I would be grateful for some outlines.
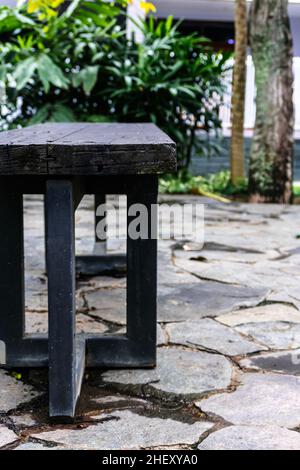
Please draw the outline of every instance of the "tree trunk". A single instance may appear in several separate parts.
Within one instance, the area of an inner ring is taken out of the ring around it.
[[[252,5],[250,31],[252,54],[254,60],[257,92],[256,101],[256,120],[251,152],[249,179],[249,189],[252,201],[261,202],[267,202],[290,203],[292,198],[294,113],[293,102],[293,62],[292,39],[288,11],[288,0],[254,0]]]
[[[248,36],[247,17],[247,5],[246,0],[236,0],[235,11],[235,62],[233,74],[232,110],[232,128],[231,151],[231,180],[233,184],[237,184],[238,180],[244,177],[244,123],[245,101],[246,69],[246,60]]]

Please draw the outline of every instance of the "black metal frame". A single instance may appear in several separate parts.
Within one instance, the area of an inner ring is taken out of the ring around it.
[[[151,227],[153,212],[150,207],[157,202],[158,180],[156,175],[141,175],[137,176],[87,177],[77,178],[69,177],[56,178],[42,177],[0,177],[0,293],[1,303],[0,326],[0,341],[4,341],[6,353],[5,367],[49,367],[49,391],[50,417],[74,417],[76,404],[80,391],[84,367],[154,367],[156,362],[157,239],[153,238],[132,240],[127,235],[127,331],[125,335],[111,336],[88,334],[75,334],[75,264],[80,265],[82,270],[91,274],[109,270],[121,265],[124,259],[119,254],[110,260],[108,255],[94,255],[75,258],[74,229],[74,213],[84,194],[127,194],[128,208],[132,204],[144,204],[148,210],[148,226]],[[46,244],[48,281],[49,335],[24,335],[24,252],[23,229],[23,194],[45,194]]]

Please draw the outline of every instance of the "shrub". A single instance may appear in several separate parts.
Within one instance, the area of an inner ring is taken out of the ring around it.
[[[128,1],[124,0],[109,4],[102,0],[89,1],[83,0],[73,0],[69,6],[58,14],[57,6],[62,0],[30,0],[45,6],[35,10],[0,8],[0,83],[5,101],[1,107],[0,128],[4,128],[49,121],[101,121],[154,122],[169,134],[178,144],[178,155],[181,167],[189,166],[193,150],[202,155],[208,142],[198,137],[198,129],[207,134],[220,131],[219,108],[225,88],[224,75],[227,69],[228,54],[214,53],[210,48],[207,40],[193,35],[183,36],[171,18],[156,23],[151,16],[148,21],[137,23],[145,35],[141,45],[132,38],[128,39],[120,23],[122,8]]]
[[[243,195],[247,194],[248,190],[248,183],[247,179],[240,179],[234,186],[231,182],[231,176],[229,171],[221,171],[217,173],[206,176],[194,176],[184,170],[175,175],[166,175],[160,179],[160,192],[167,193],[184,193],[208,195],[208,196],[215,195],[222,195],[226,196]]]
[[[102,0],[87,1],[83,0],[73,0],[65,10],[59,13],[57,9],[44,8],[42,0],[35,0],[42,6],[34,11],[29,7],[26,11],[25,7],[17,8],[0,7],[0,79],[5,89],[1,92],[5,99],[2,103],[2,128],[48,121],[74,121],[91,117],[98,107],[93,90],[100,76],[103,56],[108,55],[111,48],[111,41],[123,33],[117,25],[117,19],[126,0],[121,0],[113,4],[108,4]],[[48,0],[47,3],[55,3],[58,7],[59,0]]]
[[[172,18],[156,23],[151,16],[149,21],[138,24],[142,30],[144,39],[141,44],[126,40],[122,37],[116,39],[111,62],[107,67],[109,74],[107,78],[107,86],[101,91],[111,99],[111,115],[115,117],[120,121],[152,121],[168,133],[177,143],[178,158],[182,166],[188,167],[194,148],[199,154],[203,153],[203,146],[207,146],[208,142],[197,137],[198,130],[202,130],[207,134],[221,130],[221,123],[219,117],[219,109],[225,89],[224,76],[227,69],[227,61],[229,54],[214,53],[209,47],[208,40],[194,35],[183,36],[178,30],[178,26],[173,24]]]

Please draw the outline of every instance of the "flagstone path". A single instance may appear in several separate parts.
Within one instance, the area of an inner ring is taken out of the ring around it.
[[[52,424],[47,417],[47,370],[0,371],[0,448],[21,450],[88,449],[300,449],[300,238],[300,208],[296,206],[239,204],[223,204],[195,197],[163,196],[162,201],[169,203],[205,203],[205,243],[203,247],[194,240],[159,241],[158,354],[157,368],[150,370],[87,370],[85,376],[75,424],[64,425]],[[77,326],[79,331],[118,334],[124,334],[126,278],[95,277],[77,279]],[[47,279],[45,275],[42,208],[40,197],[30,197],[25,200],[26,329],[27,333],[47,331]],[[85,198],[76,215],[76,239],[78,251],[87,253],[93,249],[92,225],[93,217],[91,198]],[[110,243],[109,249],[119,248],[116,243]]]

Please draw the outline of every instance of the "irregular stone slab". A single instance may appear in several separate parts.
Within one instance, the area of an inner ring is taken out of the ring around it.
[[[187,253],[178,251],[179,250],[174,251],[174,255],[176,259],[175,263],[183,267],[183,260],[185,260],[184,264],[187,263],[186,267],[190,270],[190,266],[196,266],[194,263],[210,263],[222,261],[227,262],[239,263],[236,265],[237,269],[241,268],[240,263],[251,263],[253,264],[260,259],[268,259],[266,254],[262,253],[260,254],[249,252],[238,251],[234,252],[230,251],[223,251],[215,250],[217,251],[208,250],[204,248],[204,249],[200,251],[188,252]],[[190,263],[188,262],[193,262],[193,265]]]
[[[282,287],[274,290],[270,293],[268,294],[266,298],[268,301],[279,302],[285,302],[290,303],[294,305],[299,309],[300,309],[300,297],[299,290],[298,286],[286,287]]]
[[[250,323],[236,327],[236,330],[251,337],[256,341],[263,344],[272,349],[282,350],[287,349],[295,349],[300,347],[300,324],[289,323],[285,322],[263,322],[261,323]]]
[[[108,330],[107,326],[100,322],[95,320],[88,316],[83,314],[77,314],[76,317],[76,326],[78,333],[85,333],[102,334],[108,331]]]
[[[37,291],[26,291],[25,306],[26,311],[33,312],[43,313],[47,313],[48,311],[48,298],[47,291],[43,292],[44,288]],[[76,296],[76,307],[77,309],[81,309],[83,307],[83,303],[82,298]]]
[[[38,312],[47,312],[48,310],[48,297],[46,291],[45,293],[33,292],[29,291],[30,295],[31,296],[26,296],[25,302],[25,306],[26,310]]]
[[[30,401],[40,394],[30,386],[25,384],[21,381],[15,379],[9,375],[3,370],[0,370],[0,413],[4,413],[14,409],[21,404]]]
[[[25,331],[30,334],[35,333],[48,333],[48,313],[36,312],[26,312],[25,317]],[[85,333],[94,333],[101,334],[105,333],[109,329],[104,324],[86,315],[80,313],[76,315],[76,327],[78,333],[84,332]]]
[[[208,422],[197,422],[193,424],[182,423],[171,419],[163,419],[152,417],[144,417],[127,410],[118,411],[105,415],[105,421],[100,421],[96,424],[80,430],[62,429],[32,435],[32,437],[56,443],[63,444],[72,449],[109,450],[117,450],[140,449],[160,446],[165,445],[178,445],[180,444],[191,445],[197,442],[201,435],[214,425]],[[98,417],[103,418],[103,414]]]
[[[219,253],[220,255],[228,253],[234,254],[236,253],[264,255],[264,252],[250,248],[240,247],[236,245],[226,245],[221,243],[217,243],[208,241],[203,245],[196,242],[185,242],[179,247],[175,247],[174,252],[176,256],[177,256],[181,249],[185,252],[191,252],[204,251],[214,253]]]
[[[37,294],[47,294],[47,278],[42,270],[37,269],[37,271],[29,267],[31,266],[26,266],[26,270],[24,274],[25,287],[26,291],[26,299],[30,299],[32,295]],[[29,258],[27,255],[26,261],[31,261],[31,255]],[[35,251],[35,247],[32,247],[33,251]]]
[[[92,401],[97,404],[107,407],[111,405],[116,408],[120,404],[122,408],[125,407],[133,407],[140,406],[144,407],[148,405],[148,403],[146,400],[139,398],[133,398],[129,396],[127,396],[115,394],[116,395],[102,396],[93,399]]]
[[[46,451],[68,450],[71,450],[67,448],[62,446],[52,445],[50,446],[45,443],[44,446],[42,443],[34,442],[25,442],[16,447],[14,450],[21,451],[29,450]]]
[[[20,438],[11,430],[5,426],[0,424],[0,448],[12,443]]]
[[[87,302],[90,314],[106,321],[112,322],[121,325],[126,325],[126,289],[122,288],[115,288],[113,289],[102,289],[86,293],[85,298]]]
[[[241,376],[242,384],[233,393],[224,393],[220,395],[215,395],[207,399],[195,403],[202,411],[216,415],[221,417],[230,423],[238,425],[276,425],[291,428],[297,428],[300,424],[300,378],[293,376],[286,375],[249,373]]]
[[[157,365],[156,369],[146,370],[139,369],[133,370],[110,370],[102,375],[104,382],[110,382],[127,385],[128,384],[151,384],[151,387],[157,390],[178,395],[195,396],[211,390],[223,389],[230,386],[232,370],[230,363],[226,358],[213,354],[183,350],[176,348],[162,348],[158,350]]]
[[[254,306],[263,300],[267,292],[264,288],[247,288],[239,286],[231,286],[218,283],[206,282],[197,281],[192,284],[188,283],[163,284],[159,286],[158,293],[158,320],[163,322],[172,321],[196,320],[206,316],[214,316],[241,307]],[[86,298],[91,314],[106,321],[110,321],[120,325],[125,325],[126,321],[126,293],[125,289],[111,289],[106,290],[94,291],[86,294]]]
[[[290,375],[300,375],[300,349],[290,351],[274,352],[257,355],[252,356],[244,359],[239,362],[241,366],[248,369],[259,370],[271,371],[278,372]]]
[[[168,342],[167,336],[165,331],[163,327],[159,324],[157,324],[157,346],[162,346],[167,344]]]
[[[288,287],[295,285],[295,272],[288,273],[284,269],[286,264],[286,260],[265,260],[254,263],[239,263],[222,260],[217,261],[205,262],[194,261],[190,259],[175,258],[175,263],[177,267],[187,271],[196,275],[203,280],[208,280],[237,285],[255,287],[265,286],[270,289],[274,289]]]
[[[188,285],[183,284],[165,285],[159,289],[158,304],[158,320],[165,322],[192,320],[197,320],[207,316],[213,317],[237,308],[255,306],[264,299],[267,290],[263,288],[250,288],[238,286],[227,285],[215,282],[210,282],[201,281]]]
[[[167,285],[170,284],[190,284],[195,282],[195,276],[180,269],[174,266],[170,267],[169,265],[164,266],[159,260],[160,254],[158,254],[158,287],[159,287],[165,284]]]
[[[27,414],[26,413],[24,414],[12,416],[10,417],[13,422],[15,426],[19,427],[19,426],[23,428],[24,427],[29,427],[34,426],[37,424],[36,420],[31,416],[33,415]]]
[[[283,321],[283,322],[300,323],[300,311],[290,306],[283,304],[277,303],[269,304],[252,308],[238,310],[216,317],[217,321],[229,326],[235,326],[250,323],[266,322]]]
[[[46,333],[48,330],[48,312],[38,312],[28,311],[26,312],[25,313],[25,330],[27,334],[38,333]]]
[[[300,450],[300,433],[282,428],[278,426],[230,426],[210,434],[198,447],[199,450],[283,450]]]
[[[282,224],[278,229],[281,235],[277,239],[273,238],[274,227],[263,227],[263,230],[259,231],[257,226],[243,226],[243,234],[241,234],[241,223],[234,224],[224,223],[212,224],[206,224],[205,231],[205,238],[211,243],[230,246],[231,247],[237,247],[248,251],[252,250],[254,252],[261,253],[261,252],[265,253],[270,250],[277,249],[282,246],[283,235],[281,230]],[[266,229],[270,229],[270,233],[266,233]]]
[[[246,340],[240,335],[229,328],[219,324],[211,319],[204,319],[199,321],[174,323],[168,324],[166,329],[171,343],[180,344],[188,346],[193,345],[212,350],[217,351],[223,354],[233,356],[256,352],[262,350],[266,350],[266,348]]]
[[[249,285],[257,284],[256,280],[254,278],[255,273],[253,267],[254,266],[243,264],[242,269],[238,269],[236,263],[227,261],[203,262],[194,261],[190,259],[176,258],[175,263],[177,267],[199,276],[201,279],[222,282],[228,284],[233,284],[245,286]]]
[[[248,214],[254,215],[258,215],[264,217],[273,219],[283,214],[286,210],[290,210],[290,205],[278,204],[271,203],[269,204],[243,203],[237,205],[238,209],[243,211]]]
[[[160,285],[164,284],[177,283],[191,283],[195,282],[195,277],[188,273],[182,270],[175,266],[172,260],[172,252],[170,248],[167,252],[158,251],[158,284]]]
[[[160,346],[167,345],[168,340],[164,329],[163,328],[160,324],[157,324],[157,346]],[[126,327],[124,327],[117,331],[117,334],[125,334],[126,332]]]
[[[124,288],[126,289],[126,277],[122,278],[115,278],[107,276],[94,276],[87,280],[85,279],[79,283],[78,293],[83,291],[84,293],[91,292],[103,289]]]
[[[24,235],[25,235],[24,243],[25,253],[25,275],[31,271],[35,271],[39,270],[41,273],[45,273],[45,255],[44,246],[45,242],[44,240],[44,236],[40,236],[39,229],[28,230],[25,229]],[[39,224],[41,225],[41,220],[39,220]],[[34,240],[34,243],[31,242]],[[43,217],[41,214],[41,218]]]

